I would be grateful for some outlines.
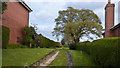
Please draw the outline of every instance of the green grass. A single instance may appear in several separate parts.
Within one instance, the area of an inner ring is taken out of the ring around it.
[[[2,66],[29,66],[35,62],[39,60],[49,53],[53,50],[55,49],[40,48],[30,48],[32,49],[26,48],[22,48],[24,49],[3,49],[2,52]]]
[[[69,47],[63,47],[63,49],[67,49],[68,51]]]
[[[72,56],[74,66],[95,66],[95,64],[91,59],[86,53],[82,53],[81,55],[80,51],[76,50],[69,50]]]
[[[60,52],[54,61],[51,61],[53,62],[49,65],[52,66],[66,66],[67,64],[67,58],[66,51],[62,49],[61,48]]]

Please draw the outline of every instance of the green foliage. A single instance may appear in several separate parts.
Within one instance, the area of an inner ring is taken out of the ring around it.
[[[58,38],[61,34],[64,38],[64,39],[68,44],[75,43],[79,42],[79,39],[83,37],[84,36],[89,37],[87,38],[91,39],[93,38],[89,35],[92,34],[93,34],[97,37],[101,37],[102,35],[103,28],[101,24],[102,24],[98,16],[92,11],[88,9],[82,9],[82,10],[71,8],[73,7],[68,7],[68,8],[67,10],[59,11],[59,15],[57,19],[55,19],[56,24],[56,28],[55,26],[53,33],[53,36],[56,36]]]
[[[40,34],[37,34],[34,27],[27,27],[27,25],[24,29],[26,33],[26,34],[22,42],[24,45],[30,46],[30,42],[32,46],[32,48],[36,48],[40,47],[41,48],[45,48],[56,47],[56,42],[54,42],[54,41],[47,38]]]
[[[82,50],[88,53],[94,60],[98,65],[106,66],[115,67],[120,65],[120,59],[117,57],[120,57],[120,47],[119,43],[120,41],[120,37],[114,37],[112,38],[107,38],[96,40],[92,42],[83,43],[85,42],[81,43],[80,43],[76,45],[78,50]]]
[[[7,8],[7,4],[4,2],[2,2],[2,15]]]
[[[1,0],[0,1],[0,14],[1,16],[3,14],[6,9],[7,9],[7,5],[6,2],[1,2]],[[0,15],[0,20],[1,18],[1,17]]]
[[[61,41],[62,46],[63,45],[65,45],[65,40],[63,38]]]
[[[10,31],[8,27],[2,26],[2,48],[7,48],[7,46],[9,42],[9,37]],[[0,24],[0,26],[1,26],[1,25]]]
[[[33,48],[34,46],[34,41],[36,33],[33,27],[31,26],[32,27],[25,26],[24,29],[26,34],[24,38],[21,42],[25,45],[29,46],[31,42]]]
[[[9,44],[7,47],[7,49],[11,49],[20,48],[28,48],[28,47],[24,45],[14,44]]]
[[[52,47],[56,47],[56,42],[54,42],[54,41],[49,39],[45,37],[40,34],[39,36],[41,37],[39,47],[49,48]]]
[[[71,50],[75,50],[76,48],[76,44],[70,44],[69,47]]]

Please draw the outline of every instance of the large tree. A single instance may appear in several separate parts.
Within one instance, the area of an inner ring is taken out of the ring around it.
[[[68,7],[68,8],[67,10],[59,11],[59,15],[58,18],[55,19],[56,25],[53,32],[52,32],[54,37],[55,35],[57,38],[58,39],[60,35],[62,35],[66,42],[71,43],[76,43],[80,41],[80,37],[81,39],[84,35],[85,36],[89,38],[91,39],[93,38],[89,35],[92,34],[93,34],[98,37],[101,37],[102,35],[103,28],[101,24],[102,24],[98,16],[92,11],[88,9],[82,9],[82,10],[71,8],[73,7]]]

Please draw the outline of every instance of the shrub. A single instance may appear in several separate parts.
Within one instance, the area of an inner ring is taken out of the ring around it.
[[[11,49],[20,48],[28,48],[28,47],[24,45],[14,44],[9,44],[7,47],[7,49]]]
[[[8,43],[9,41],[9,37],[10,31],[8,27],[2,26],[2,48],[7,48]],[[1,26],[1,25],[0,24],[0,26]]]
[[[120,37],[115,37],[111,38],[107,38],[96,40],[92,42],[82,43],[76,45],[78,50],[82,50],[88,53],[94,60],[98,65],[106,66],[115,67],[119,65],[120,65],[120,59],[117,57],[120,57],[120,47],[119,43],[120,41]]]
[[[74,43],[72,44],[70,44],[69,47],[71,50],[75,50],[76,48],[76,44]]]
[[[61,47],[60,42],[56,42],[56,47]]]

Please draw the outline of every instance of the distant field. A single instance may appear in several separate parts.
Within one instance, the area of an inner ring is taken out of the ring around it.
[[[2,52],[2,66],[29,66],[35,62],[39,60],[49,53],[53,50],[55,49],[40,48],[30,48],[32,49],[26,48],[22,48],[24,49],[3,49]]]
[[[72,56],[73,60],[74,67],[75,66],[95,66],[95,64],[90,57],[90,55],[89,57],[86,53],[82,53],[81,55],[80,51],[74,50],[69,50]]]
[[[60,52],[54,61],[51,61],[53,62],[49,65],[52,66],[67,66],[67,58],[66,51],[62,49],[61,48]]]

